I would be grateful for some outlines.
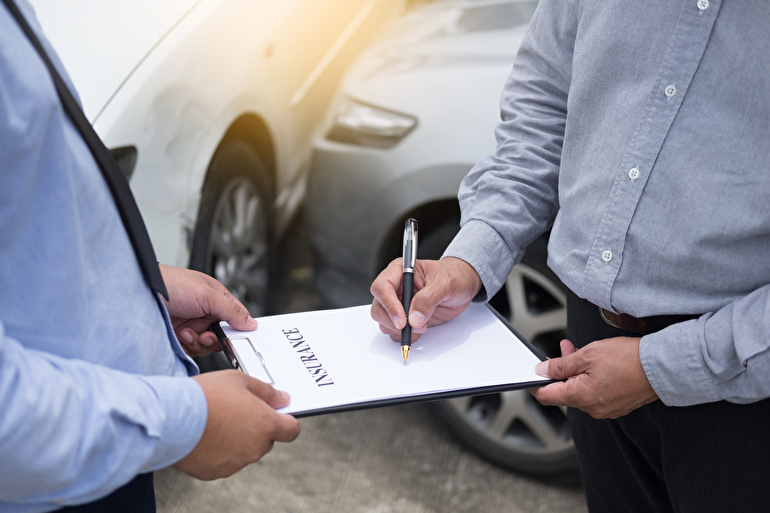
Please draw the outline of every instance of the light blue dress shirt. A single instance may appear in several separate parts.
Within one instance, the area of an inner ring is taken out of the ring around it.
[[[666,314],[698,314],[702,317],[642,338],[639,353],[648,379],[664,404],[680,406],[723,400],[744,403],[770,397],[770,88],[770,3],[765,0],[671,0],[662,2],[587,0],[541,0],[501,98],[502,121],[497,130],[497,152],[478,162],[461,185],[462,229],[445,254],[466,260],[478,271],[488,297],[497,291],[528,243],[553,225],[549,247],[549,265],[571,290],[598,306],[637,317]]]
[[[98,499],[131,480],[137,474],[165,467],[187,455],[199,441],[206,423],[207,407],[202,389],[189,376],[198,371],[176,340],[163,304],[147,287],[111,196],[99,170],[83,140],[63,110],[47,69],[4,5],[0,4],[0,413],[0,512],[39,512]],[[37,33],[41,32],[29,4],[16,0]],[[69,80],[46,39],[40,38],[70,87]]]

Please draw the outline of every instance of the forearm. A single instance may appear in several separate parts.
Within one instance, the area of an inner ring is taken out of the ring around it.
[[[25,504],[32,507],[83,503],[103,496],[129,481],[134,475],[164,467],[182,458],[194,448],[200,438],[206,422],[206,401],[200,388],[192,379],[165,377],[140,377],[77,360],[70,360],[25,348],[12,339],[4,338],[0,324],[0,409],[3,413],[0,432],[0,510],[3,503]]]
[[[651,384],[664,403],[671,406],[684,406],[722,400],[738,403],[749,403],[770,397],[770,284],[736,300],[714,313],[705,315],[699,319],[679,324],[657,333],[642,338],[640,349],[641,361]]]
[[[495,153],[480,160],[462,182],[458,196],[461,208],[461,232],[444,256],[455,256],[471,263],[482,278],[488,298],[501,287],[511,267],[520,260],[527,245],[548,229],[554,221],[559,206],[558,189],[561,156],[566,123],[568,94],[570,86],[572,54],[577,16],[572,2],[545,2],[540,4],[519,52],[512,72],[505,86],[501,100],[501,122],[496,131],[498,143]]]

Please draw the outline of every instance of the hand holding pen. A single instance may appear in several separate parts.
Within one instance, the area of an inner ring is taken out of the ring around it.
[[[411,347],[412,328],[409,322],[409,312],[414,290],[414,273],[416,261],[418,231],[416,219],[411,218],[406,221],[404,230],[403,243],[403,257],[402,261],[403,269],[403,279],[402,302],[406,318],[406,323],[401,332],[401,351],[404,364],[407,362]]]
[[[413,273],[404,273],[404,258],[396,258],[377,277],[370,288],[373,298],[371,313],[372,319],[379,324],[380,330],[396,342],[402,340],[403,329],[408,324],[408,329],[416,336],[406,339],[417,338],[429,327],[444,323],[454,318],[466,309],[481,288],[482,284],[479,276],[469,264],[459,259],[451,257],[445,257],[440,260],[414,260]],[[413,295],[404,293],[404,279],[413,281]],[[411,251],[416,255],[414,244]],[[408,297],[409,303],[403,303]],[[410,279],[406,274],[413,274]]]

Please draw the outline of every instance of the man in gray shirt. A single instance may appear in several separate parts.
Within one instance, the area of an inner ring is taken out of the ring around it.
[[[415,280],[415,293],[409,317],[415,336],[463,311],[470,301],[485,301],[497,292],[529,243],[551,228],[548,264],[571,291],[568,301],[568,341],[561,342],[563,356],[539,365],[537,372],[563,381],[532,392],[542,403],[570,406],[570,424],[580,458],[589,507],[593,511],[726,511],[766,509],[770,503],[765,457],[770,453],[770,252],[770,64],[770,4],[762,0],[676,0],[665,2],[609,2],[597,0],[541,0],[502,96],[497,151],[479,162],[464,180],[459,193],[463,227],[440,261],[420,261]],[[383,331],[397,337],[406,320],[400,301],[401,262],[395,262],[372,284],[373,314]]]

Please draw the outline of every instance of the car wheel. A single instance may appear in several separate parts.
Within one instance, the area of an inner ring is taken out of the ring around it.
[[[580,479],[576,453],[568,427],[565,409],[551,406],[542,406],[528,391],[511,391],[502,393],[460,398],[432,403],[432,408],[445,425],[463,442],[483,456],[504,467],[522,474],[555,481],[574,482]],[[566,298],[562,284],[545,264],[547,239],[543,236],[529,247],[521,263],[514,267],[508,277],[504,288],[490,303],[506,316],[520,334],[548,356],[559,355],[559,343],[566,333]]]
[[[268,174],[261,158],[253,147],[245,142],[236,140],[223,143],[213,159],[202,194],[201,203],[192,248],[190,267],[209,274],[224,284],[248,309],[252,316],[260,316],[271,311],[272,306],[275,254],[272,196],[267,180]]]

